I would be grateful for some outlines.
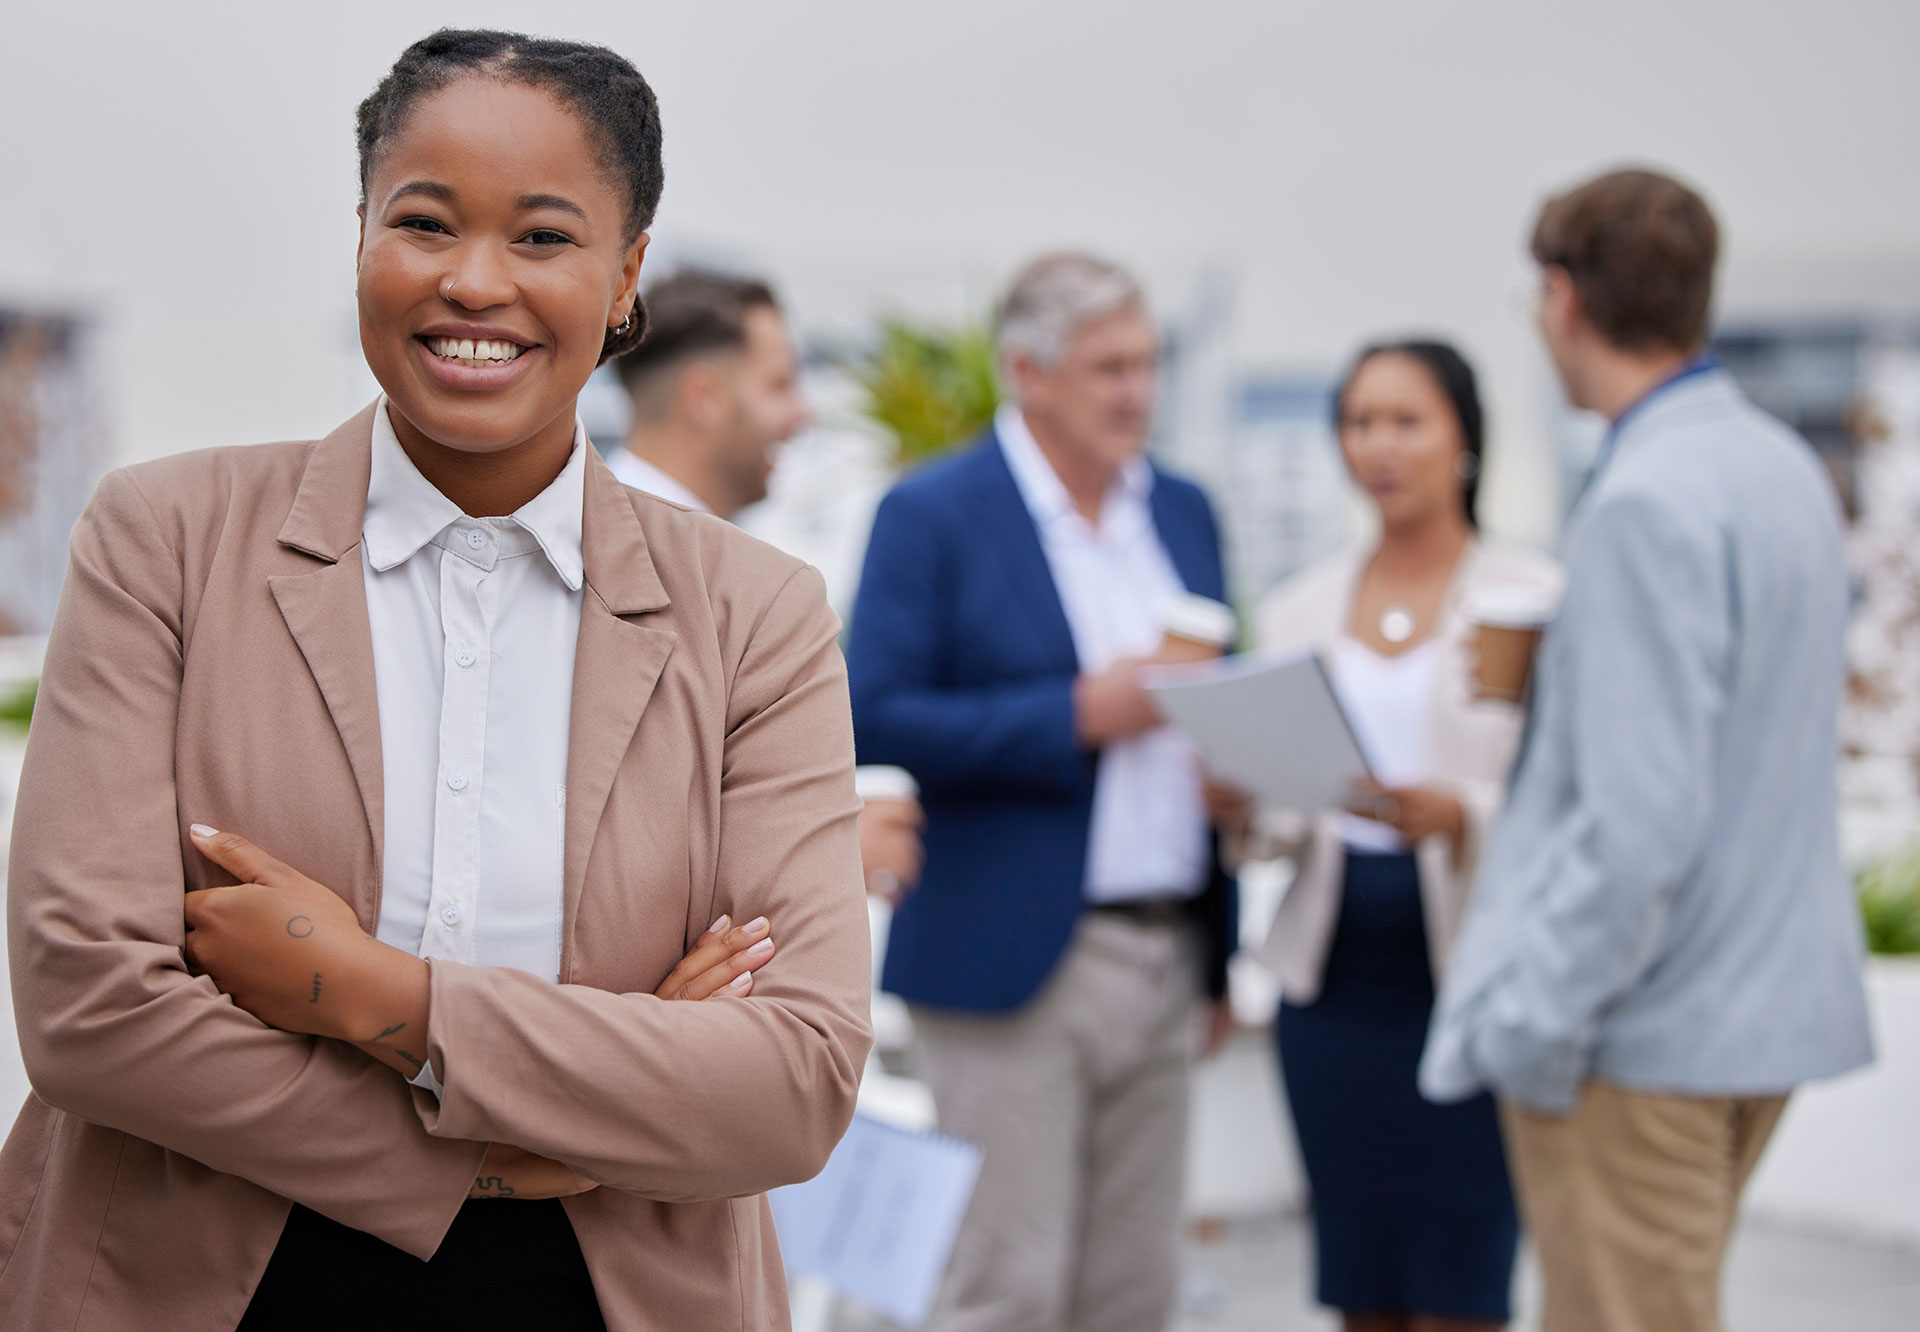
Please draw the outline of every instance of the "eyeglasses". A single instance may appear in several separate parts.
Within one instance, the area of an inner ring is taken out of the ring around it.
[[[1538,278],[1534,282],[1514,288],[1509,295],[1509,304],[1514,311],[1523,315],[1530,320],[1537,321],[1543,308],[1546,294],[1544,278]]]
[[[1537,323],[1541,317],[1547,296],[1557,275],[1560,281],[1572,283],[1572,273],[1564,263],[1547,263],[1539,269],[1533,282],[1514,289],[1509,298],[1515,310],[1524,314],[1531,320]]]

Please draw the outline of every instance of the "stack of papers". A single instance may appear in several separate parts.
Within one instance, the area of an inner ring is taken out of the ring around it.
[[[842,1294],[907,1327],[918,1327],[930,1312],[980,1168],[982,1154],[978,1146],[940,1134],[901,1130],[858,1113],[821,1175],[806,1183],[777,1190],[768,1195],[788,1272],[818,1276]]]
[[[1359,782],[1371,780],[1367,761],[1319,654],[1311,653],[1281,657],[1252,653],[1194,665],[1156,668],[1146,676],[1147,686],[1161,712],[1192,738],[1213,777],[1243,789],[1269,808],[1311,810],[1343,807]]]

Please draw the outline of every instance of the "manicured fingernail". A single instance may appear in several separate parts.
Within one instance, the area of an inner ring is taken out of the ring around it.
[[[769,921],[763,916],[755,919],[743,927],[743,933],[747,935],[753,935],[765,932],[769,926]]]
[[[190,831],[195,837],[203,839],[211,838],[218,835],[217,830],[207,825],[195,823],[190,826]]]
[[[720,934],[730,925],[730,915],[723,914],[713,923],[708,932],[710,934]]]
[[[772,939],[766,939],[756,944],[746,951],[745,956],[752,960],[760,960],[771,956],[774,950],[774,945]]]
[[[743,994],[752,988],[753,980],[753,973],[749,972],[736,977],[730,984],[730,989]]]

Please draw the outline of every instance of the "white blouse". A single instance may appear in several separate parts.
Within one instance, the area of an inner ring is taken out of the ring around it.
[[[1333,683],[1375,779],[1388,788],[1422,786],[1429,778],[1428,745],[1429,717],[1442,645],[1433,637],[1394,657],[1381,654],[1349,635],[1343,635],[1336,645],[1330,664]],[[1341,839],[1352,849],[1380,853],[1404,852],[1409,846],[1390,824],[1345,813],[1339,819]]]
[[[374,417],[371,471],[361,547],[378,697],[384,788],[384,847],[378,939],[417,955],[485,966],[513,966],[553,980],[560,972],[566,779],[573,673],[584,583],[582,532],[587,439],[577,424],[574,452],[554,483],[509,518],[470,518],[423,477],[401,448],[383,404]]]

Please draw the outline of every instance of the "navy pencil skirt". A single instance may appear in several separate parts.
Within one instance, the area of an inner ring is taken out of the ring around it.
[[[1494,1103],[1486,1094],[1458,1105],[1431,1105],[1417,1092],[1416,1075],[1434,1000],[1417,865],[1412,855],[1347,853],[1342,903],[1319,999],[1306,1007],[1283,1003],[1276,1026],[1285,1088],[1313,1198],[1319,1301],[1353,1314],[1409,1314],[1507,1322],[1519,1229]]]

